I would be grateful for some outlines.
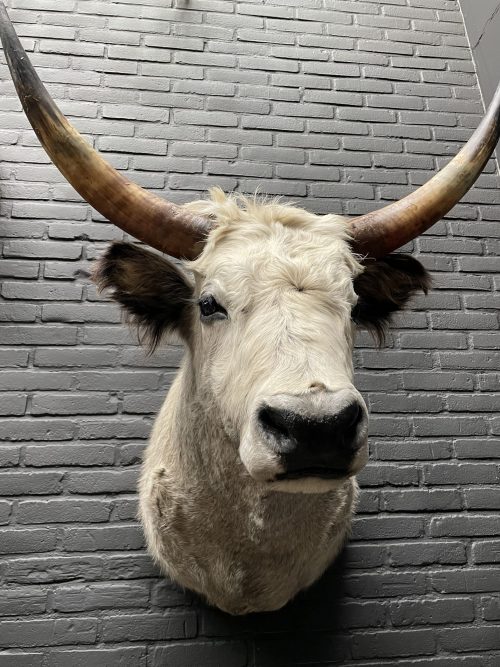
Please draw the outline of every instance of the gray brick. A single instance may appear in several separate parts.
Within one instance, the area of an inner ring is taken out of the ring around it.
[[[496,535],[498,532],[498,525],[500,521],[500,517],[493,515],[478,514],[476,515],[470,515],[437,517],[432,520],[430,526],[430,534],[433,536],[449,536],[453,537],[464,536],[485,536]]]
[[[25,394],[5,393],[0,395],[0,415],[23,415],[25,412],[27,400],[27,396]]]
[[[112,391],[127,390],[131,390],[136,391],[150,389],[148,390],[157,389],[159,384],[159,378],[155,372],[121,371],[111,371],[104,375],[100,372],[84,371],[79,374],[79,388],[85,391],[92,390],[108,390]]]
[[[420,437],[425,436],[448,435],[484,435],[488,429],[484,419],[477,417],[459,417],[455,416],[451,417],[444,416],[442,417],[433,417],[430,419],[415,417],[414,422],[415,434]]]
[[[496,391],[498,389],[500,381],[500,374],[491,373],[491,374],[486,373],[479,376],[479,386],[480,390],[492,390]]]
[[[43,285],[39,284],[16,282],[4,282],[2,286],[2,296],[6,299],[12,299],[53,300],[80,300],[82,295],[82,286],[78,285],[64,285],[47,283]]]
[[[154,614],[143,615],[109,616],[103,618],[102,632],[105,641],[133,641],[138,639],[149,640],[187,639],[194,636],[196,632],[196,615],[191,611],[180,613],[170,611],[164,615]]]
[[[321,180],[330,182],[340,180],[340,173],[338,169],[333,167],[328,167],[304,165],[276,165],[276,173],[278,177],[288,179],[311,180],[316,181]]]
[[[468,651],[475,651],[479,645],[482,650],[486,651],[500,648],[500,625],[491,625],[475,628],[463,628],[462,632],[459,628],[453,629],[446,629],[442,630],[440,638],[441,644],[445,650],[451,650],[459,652]]]
[[[382,493],[381,508],[389,512],[422,511],[437,511],[460,510],[462,506],[462,502],[460,494],[457,490],[443,490],[411,489],[413,490],[393,491],[386,491]]]
[[[291,118],[268,116],[243,116],[241,121],[242,123],[242,127],[246,129],[268,130],[289,131],[303,131],[304,127],[304,121],[299,118]]]
[[[207,642],[185,643],[180,644],[172,643],[167,646],[154,648],[152,654],[152,664],[174,664],[180,667],[188,667],[194,664],[202,664],[207,667],[216,667],[223,664],[229,664],[233,667],[245,667],[247,664],[247,649],[244,642],[238,642],[234,641],[230,642]]]
[[[476,351],[474,354],[462,352],[455,353],[451,352],[439,352],[441,367],[445,369],[451,368],[460,369],[477,369],[494,370],[498,364],[498,357],[492,352],[480,352]]]
[[[373,394],[369,395],[369,405],[372,413],[391,413],[396,412],[400,413],[428,412],[426,413],[441,412],[444,406],[444,403],[442,398],[433,394],[421,395],[423,394],[411,394],[403,395],[386,393],[384,394]]]
[[[78,643],[85,644],[94,644],[97,634],[97,619],[89,618],[66,618],[62,619],[11,621],[0,621],[0,646],[10,648],[18,647],[43,646],[49,642],[54,645],[65,645]]]
[[[113,550],[124,551],[140,549],[144,547],[144,540],[142,532],[139,526],[121,525],[119,526],[110,526],[95,528],[86,527],[80,528],[68,528],[63,530],[62,540],[62,546],[65,551],[103,551]]]
[[[378,539],[411,538],[420,537],[423,533],[423,519],[416,517],[369,517],[355,519],[353,525],[353,539],[363,540]]]
[[[121,321],[121,316],[118,309],[108,304],[95,304],[83,303],[78,305],[70,304],[47,304],[42,307],[42,321],[47,322],[64,322],[68,323],[81,322],[97,322],[116,323]],[[72,331],[75,329],[67,328],[60,328],[64,331]],[[59,340],[54,342],[61,344]]]
[[[26,370],[24,371],[0,371],[0,389],[30,390],[41,389],[70,389],[72,377],[59,371],[59,372],[30,371]]]
[[[299,181],[287,181],[283,180],[265,181],[253,180],[249,179],[245,179],[240,181],[240,190],[245,193],[254,193],[257,187],[262,194],[277,195],[290,195],[294,197],[302,197],[306,195],[306,185]]]
[[[437,333],[439,332],[425,333],[416,332],[414,333],[404,333],[400,335],[401,347],[406,348],[413,348],[420,349],[425,346],[431,347],[434,349],[468,349],[468,344],[466,335],[461,333]]]
[[[20,452],[18,447],[12,446],[6,445],[8,446],[0,446],[0,467],[10,467],[19,465]]]
[[[349,576],[346,581],[346,591],[348,595],[366,598],[382,598],[412,594],[423,594],[426,590],[425,575],[421,572],[413,572],[407,573],[394,571],[392,572],[359,574]]]
[[[487,540],[476,542],[472,545],[472,553],[473,561],[480,564],[485,563],[500,563],[500,540],[496,539],[497,540]],[[483,571],[485,578],[481,578],[479,584],[485,587],[481,590],[497,592],[497,589],[488,587],[489,583],[493,584],[494,574],[499,572],[495,569]],[[477,576],[481,576],[481,571],[479,571]],[[491,578],[487,577],[491,574]]]
[[[49,530],[45,529],[6,529],[2,530],[2,541],[0,547],[0,554],[14,554],[44,552],[49,552],[57,548],[57,535],[55,530]],[[19,613],[26,613],[27,610],[25,610]]]
[[[368,633],[364,636],[355,637],[353,644],[353,655],[357,658],[383,657],[427,655],[434,654],[436,646],[436,640],[433,634],[430,630],[412,630],[410,631],[401,630],[397,631],[388,631],[377,633]]]
[[[131,142],[127,138],[121,137],[101,137],[99,140],[98,147],[100,151],[113,151],[131,153],[139,153],[148,155],[152,154],[161,155],[165,155],[167,149],[166,142],[158,140],[146,139],[139,139],[135,140],[131,148]]]
[[[457,623],[464,623],[474,621],[474,607],[472,599],[465,597],[447,597],[446,599],[422,600],[402,600],[392,605],[390,609],[391,619],[394,625],[400,626]]]
[[[337,26],[331,23],[327,28],[329,34],[342,37],[365,38],[365,39],[378,40],[382,39],[383,35],[382,29],[375,27],[370,27],[358,25],[341,25]]]
[[[481,599],[482,604],[483,614],[483,618],[486,620],[500,620],[500,599],[497,595],[497,597],[485,597]]]
[[[135,496],[131,498],[124,496],[118,496],[113,504],[112,515],[112,519],[117,521],[136,520],[138,515],[138,511],[137,500]],[[137,463],[138,459],[134,460],[129,463]]]
[[[138,471],[134,469],[128,469],[124,470],[108,471],[71,472],[66,475],[66,482],[68,490],[73,493],[93,494],[98,493],[114,493],[131,491],[135,491],[137,482]]]
[[[0,525],[4,525],[8,523],[11,514],[12,504],[4,500],[0,501]]]
[[[386,560],[387,554],[385,547],[375,547],[371,545],[365,545],[358,543],[350,543],[346,545],[344,554],[346,559],[346,565],[350,568],[358,568],[363,570],[376,567],[383,566]]]
[[[26,587],[7,588],[3,591],[0,603],[0,616],[18,616],[45,613],[47,605],[47,590],[34,586],[24,586]],[[0,652],[0,656],[6,655]]]
[[[409,367],[413,369],[432,368],[432,358],[429,352],[413,352],[393,351],[387,350],[382,354],[377,351],[363,351],[362,355],[363,365],[367,368],[404,368]]]
[[[413,23],[414,30],[419,31],[428,32],[431,25],[434,31],[439,33],[460,34],[464,34],[464,27],[462,23],[454,23],[442,21],[436,22],[423,21],[419,20],[415,20]]]
[[[39,652],[24,651],[21,653],[15,653],[11,651],[2,651],[0,654],[0,667],[42,667],[42,661],[44,657],[43,653]]]
[[[465,439],[456,439],[454,445],[457,458],[473,459],[490,458],[494,458],[497,452],[495,440],[467,438]]]
[[[129,647],[70,650],[52,650],[50,653],[50,663],[52,667],[67,667],[68,664],[74,667],[135,667],[142,665],[146,650],[144,646]]]
[[[464,394],[462,395],[450,396],[448,402],[449,410],[453,412],[494,412],[498,410],[498,394]]]
[[[412,440],[406,439],[403,443],[393,442],[379,442],[375,441],[373,449],[376,453],[376,458],[388,461],[408,461],[423,460],[427,461],[437,459],[448,459],[452,457],[452,446],[448,439],[440,440],[433,439],[428,441],[422,439]]]
[[[464,495],[466,507],[469,509],[484,510],[493,510],[498,509],[500,505],[500,501],[498,496],[497,489],[480,486],[482,487],[472,488],[464,490]]]
[[[53,604],[54,610],[65,612],[78,612],[99,609],[131,608],[138,607],[146,607],[149,599],[149,586],[145,584],[126,584],[110,582],[111,583],[83,584],[76,584],[60,586],[54,591]]]
[[[143,457],[144,450],[145,448],[144,443],[132,443],[124,445],[120,448],[119,455],[119,461],[121,465],[135,465],[141,462]]]
[[[117,356],[117,351],[110,349],[108,350],[100,348],[60,348],[62,349],[48,347],[37,351],[35,358],[35,365],[41,367],[49,367],[53,366],[60,367],[75,367],[112,366],[116,362]]]
[[[422,566],[437,564],[443,565],[466,564],[467,558],[465,544],[459,541],[452,541],[444,539],[435,540],[428,542],[421,539],[415,542],[405,542],[390,544],[388,545],[389,559],[390,564],[395,567]]]
[[[394,69],[390,68],[374,66],[366,66],[364,69],[365,76],[368,78],[381,79],[393,81],[411,81],[416,82],[420,80],[419,73],[409,70]]]
[[[160,393],[149,393],[143,392],[140,394],[125,395],[123,402],[123,410],[125,413],[136,414],[156,414],[159,410],[164,401],[165,397]]]
[[[102,560],[94,556],[79,557],[75,556],[57,557],[49,555],[34,557],[15,557],[10,559],[5,570],[6,581],[22,584],[45,583],[55,581],[67,581],[74,578],[77,571],[83,579],[95,578],[102,576]]]
[[[20,524],[55,523],[66,523],[70,522],[89,523],[104,522],[108,521],[110,513],[110,501],[60,498],[40,502],[38,501],[20,501],[17,514],[17,519]]]
[[[39,271],[39,262],[19,261],[3,259],[0,269],[0,276],[3,277],[30,278],[37,278]]]
[[[6,496],[13,496],[29,494],[36,495],[44,495],[61,493],[62,488],[61,483],[62,477],[62,473],[56,472],[35,472],[31,471],[15,472],[10,471],[8,472],[0,472],[0,487]],[[14,430],[14,424],[10,425]]]
[[[33,398],[31,406],[31,414],[36,415],[45,415],[50,414],[63,415],[86,414],[112,414],[117,412],[117,404],[116,399],[111,398],[109,395],[96,392],[88,395],[82,394],[65,394],[58,392],[57,393],[39,394]]]
[[[34,241],[25,240],[21,241],[9,241],[4,244],[4,256],[8,257],[29,258],[33,259],[50,258],[65,259],[72,260],[80,258],[82,250],[81,244],[66,244],[44,241]],[[68,217],[63,216],[59,213],[50,213],[47,210],[47,218],[59,217],[66,219],[73,219],[73,214]],[[85,214],[75,219],[83,220],[86,216],[86,210],[82,208],[81,211]],[[38,217],[34,214],[33,217]],[[30,215],[25,217],[32,217]],[[43,213],[43,211],[38,212]]]
[[[27,446],[25,452],[24,461],[26,465],[37,467],[68,466],[90,466],[109,465],[113,464],[114,458],[114,448],[112,445],[96,444],[73,444],[65,443],[61,445],[45,445]]]
[[[211,161],[207,162],[207,169],[209,174],[219,174],[237,176],[244,176],[264,178],[272,178],[272,167],[264,163],[229,161],[220,161]]]

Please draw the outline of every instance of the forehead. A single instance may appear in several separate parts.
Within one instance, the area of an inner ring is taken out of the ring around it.
[[[227,290],[260,292],[269,288],[292,287],[303,290],[312,289],[336,291],[360,272],[361,268],[351,251],[348,241],[348,222],[337,216],[316,216],[291,206],[253,203],[253,206],[244,209],[233,207],[230,216],[221,215],[202,254],[191,266],[202,283],[216,282]]]

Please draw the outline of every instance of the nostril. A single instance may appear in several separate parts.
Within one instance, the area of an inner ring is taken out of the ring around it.
[[[277,435],[289,437],[289,428],[287,422],[287,412],[266,405],[261,407],[258,413],[258,419],[265,430],[271,431]]]
[[[350,451],[356,450],[360,445],[356,436],[358,426],[363,417],[363,413],[361,405],[357,402],[352,402],[343,409],[338,416],[338,420],[337,424],[338,432],[345,447]]]
[[[349,428],[353,428],[358,425],[362,417],[362,410],[360,404],[355,401],[347,406],[341,414],[343,415],[344,419],[345,426]]]

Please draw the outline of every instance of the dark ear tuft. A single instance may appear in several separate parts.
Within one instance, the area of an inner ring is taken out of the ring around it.
[[[356,323],[365,327],[373,333],[380,345],[384,342],[387,329],[392,313],[402,309],[413,294],[420,290],[427,294],[431,282],[429,274],[419,261],[408,255],[395,253],[377,260],[366,259],[363,263],[366,269],[354,281],[354,288],[359,297],[358,302],[353,311],[353,318]]]
[[[178,329],[181,333],[187,322],[186,312],[192,297],[192,288],[183,273],[170,261],[156,254],[132,244],[121,242],[111,245],[105,254],[99,261],[93,275],[93,279],[101,290],[108,288],[113,290],[111,295],[123,308],[127,316],[127,321],[138,327],[141,342],[145,342],[151,352],[155,349],[164,334]]]

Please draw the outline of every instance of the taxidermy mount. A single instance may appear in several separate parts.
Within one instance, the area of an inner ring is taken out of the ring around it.
[[[114,170],[69,124],[45,90],[21,46],[5,10],[0,3],[0,31],[7,60],[24,110],[47,153],[73,187],[104,217],[154,250],[130,243],[114,243],[97,263],[94,278],[100,287],[109,291],[150,350],[174,336],[182,338],[186,349],[182,365],[158,415],[147,447],[140,483],[140,514],[150,553],[170,578],[201,595],[210,603],[232,614],[276,610],[320,577],[340,551],[348,535],[357,493],[356,475],[367,462],[367,407],[353,384],[352,354],[356,326],[369,328],[381,342],[391,314],[402,308],[414,292],[428,290],[428,272],[411,256],[393,252],[442,219],[473,185],[492,153],[499,137],[500,89],[479,128],[456,157],[427,183],[401,200],[355,219],[313,214],[292,205],[212,191],[208,199],[179,206],[145,191]],[[182,260],[180,268],[161,252]]]

